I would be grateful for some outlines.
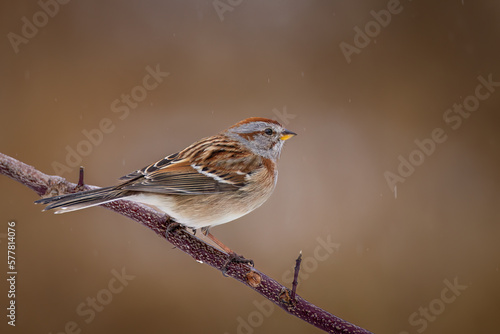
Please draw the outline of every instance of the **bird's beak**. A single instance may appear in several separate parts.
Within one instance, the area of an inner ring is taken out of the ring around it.
[[[282,133],[282,134],[280,138],[280,140],[285,141],[291,138],[296,135],[297,135],[297,134],[291,131],[285,129]]]

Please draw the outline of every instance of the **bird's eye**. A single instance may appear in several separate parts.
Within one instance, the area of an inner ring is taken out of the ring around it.
[[[275,132],[270,128],[268,128],[264,130],[265,134],[267,135],[271,135]]]

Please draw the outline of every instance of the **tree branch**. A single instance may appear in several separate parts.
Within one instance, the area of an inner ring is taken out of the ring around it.
[[[271,278],[247,264],[235,263],[230,263],[225,274],[248,286],[287,312],[329,333],[355,333],[366,334],[370,332],[335,316],[314,305],[297,295],[292,300],[288,289]],[[0,173],[8,176],[35,191],[38,195],[46,197],[97,188],[93,186],[83,185],[83,175],[80,174],[80,184],[71,183],[59,176],[49,176],[32,167],[4,154],[0,153]],[[181,229],[173,233],[169,233],[166,240],[195,259],[222,271],[227,259],[226,254],[199,239],[185,230]],[[100,205],[106,208],[121,214],[138,222],[152,230],[160,236],[165,238],[168,216],[145,205],[125,200],[118,200],[113,202]]]

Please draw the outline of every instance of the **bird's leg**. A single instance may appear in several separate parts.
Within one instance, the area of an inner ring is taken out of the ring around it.
[[[222,269],[222,273],[224,276],[228,276],[226,274],[228,267],[230,263],[246,263],[252,265],[250,266],[254,266],[254,261],[250,259],[247,259],[242,256],[237,254],[219,240],[212,234],[209,231],[209,227],[203,227],[202,229],[202,233],[210,239],[228,254],[228,258],[224,265]]]
[[[225,245],[212,234],[209,231],[209,227],[203,227],[202,229],[202,233],[209,238],[223,250],[228,254],[234,253],[232,250]]]

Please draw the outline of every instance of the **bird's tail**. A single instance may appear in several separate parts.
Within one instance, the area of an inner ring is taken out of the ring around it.
[[[128,196],[128,192],[114,187],[106,187],[97,189],[64,195],[56,196],[35,201],[36,204],[48,204],[43,211],[54,209],[57,209],[56,214],[69,212],[86,208],[106,203]]]

